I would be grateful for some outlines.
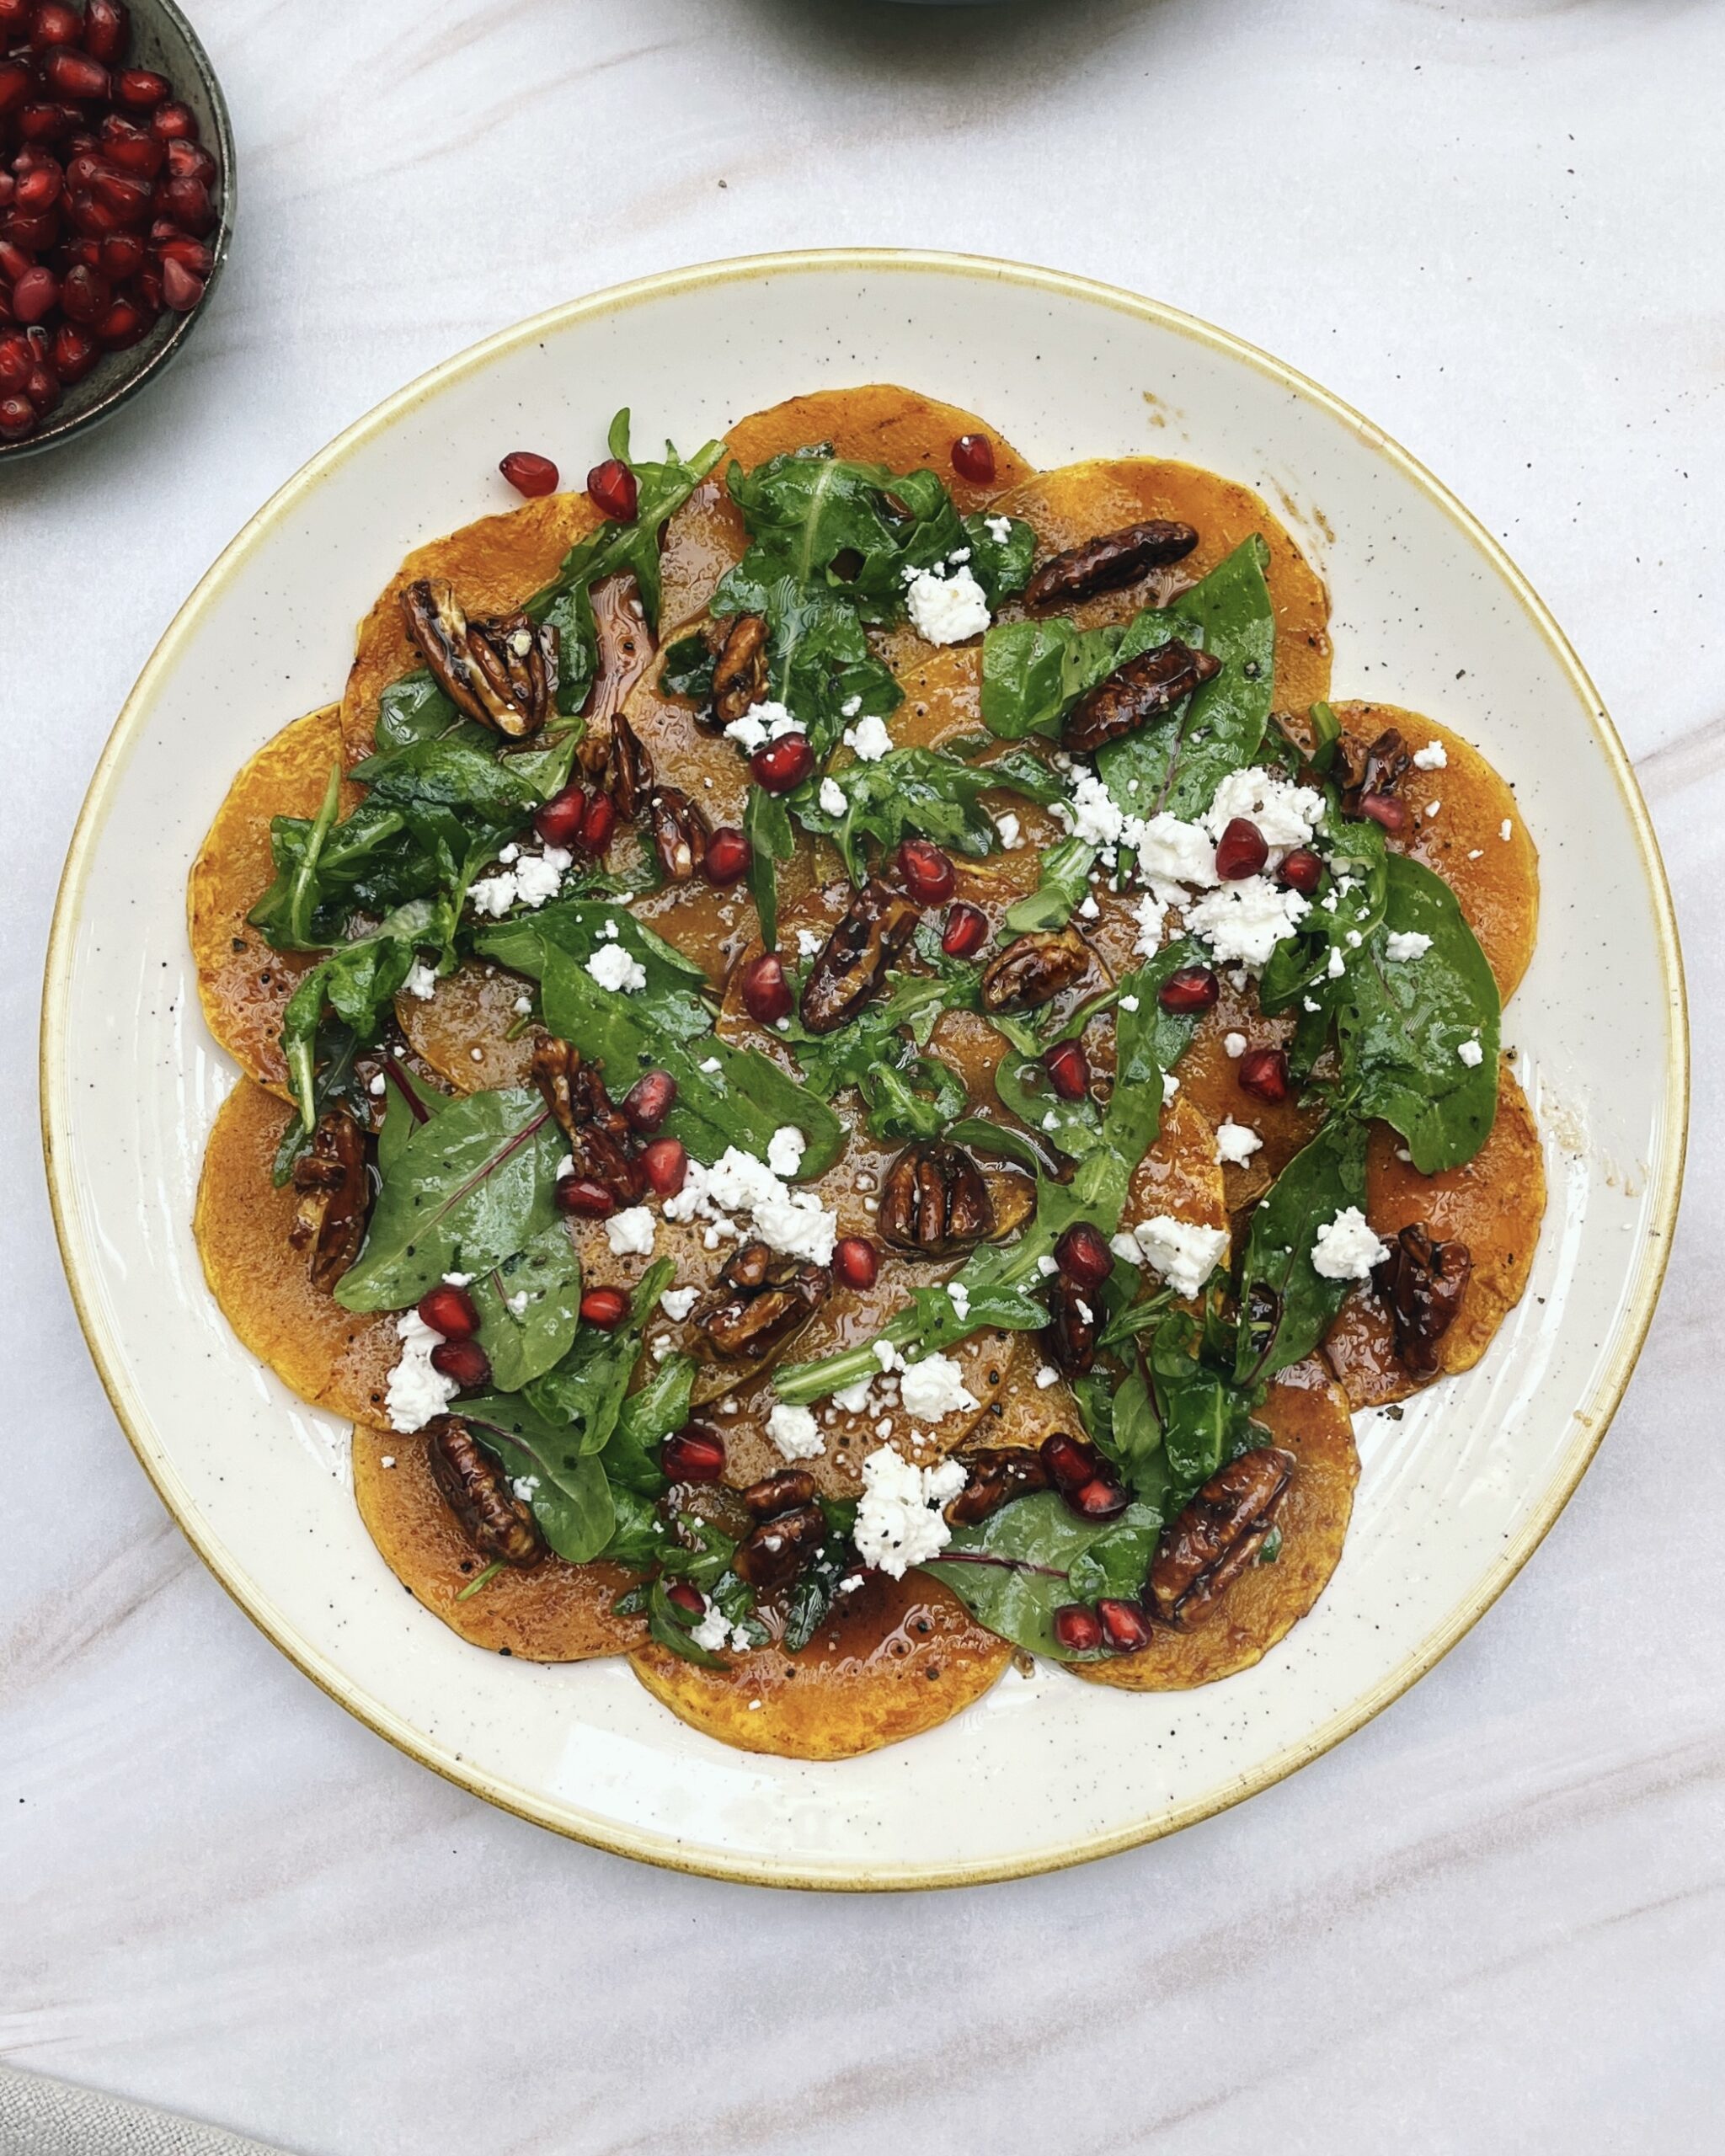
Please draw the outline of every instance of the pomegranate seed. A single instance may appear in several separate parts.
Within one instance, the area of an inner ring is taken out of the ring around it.
[[[449,1339],[466,1339],[478,1332],[480,1323],[479,1311],[465,1288],[446,1281],[430,1289],[417,1305],[417,1315],[426,1326]]]
[[[956,883],[956,870],[949,857],[937,846],[925,839],[910,838],[902,842],[897,853],[898,873],[907,893],[919,905],[941,905],[952,897]]]
[[[545,844],[567,851],[574,846],[580,832],[587,806],[587,798],[580,785],[571,785],[560,791],[536,811],[532,819],[534,830]]]
[[[0,392],[13,393],[22,390],[35,363],[29,340],[20,334],[15,332],[0,338]]]
[[[531,499],[546,496],[556,491],[559,477],[558,467],[551,460],[532,452],[519,451],[509,453],[501,460],[499,469],[510,485],[523,496]]]
[[[26,142],[51,142],[62,141],[74,131],[80,117],[75,107],[47,101],[28,104],[20,109],[18,118],[19,132]]]
[[[649,1184],[656,1194],[666,1198],[676,1195],[684,1187],[687,1169],[687,1150],[678,1139],[667,1136],[653,1140],[642,1152],[641,1166]]]
[[[213,228],[217,218],[209,192],[201,181],[189,178],[169,177],[158,181],[139,217],[147,211],[160,218],[167,218],[193,235],[202,235]],[[128,214],[126,221],[136,221]]]
[[[873,1286],[879,1273],[879,1257],[873,1244],[863,1237],[847,1237],[841,1240],[835,1247],[832,1262],[834,1273],[843,1283],[860,1291]]]
[[[744,970],[740,985],[741,999],[750,1017],[763,1026],[772,1026],[789,1017],[793,1008],[793,995],[783,963],[776,953],[766,953],[750,962]]]
[[[723,1479],[726,1464],[725,1442],[718,1432],[706,1424],[692,1423],[663,1440],[660,1457],[662,1471],[673,1481],[713,1483]]]
[[[0,399],[0,438],[8,440],[20,439],[32,432],[37,424],[37,413],[27,397],[14,393]]]
[[[644,1074],[630,1089],[622,1102],[622,1112],[633,1130],[640,1134],[649,1134],[660,1129],[676,1100],[678,1089],[675,1079],[665,1070],[655,1070]]]
[[[1375,821],[1390,835],[1399,835],[1404,831],[1409,820],[1407,805],[1397,797],[1380,792],[1362,795],[1359,805],[1360,815]]]
[[[150,123],[153,132],[164,141],[196,139],[199,133],[199,125],[195,116],[185,104],[175,101],[159,104],[152,112]]]
[[[952,444],[951,460],[953,468],[963,478],[975,484],[983,485],[991,483],[996,477],[996,465],[993,445],[986,435],[969,433],[959,438]]]
[[[1043,1061],[1054,1091],[1060,1098],[1072,1102],[1088,1097],[1091,1081],[1091,1072],[1088,1058],[1081,1043],[1075,1040],[1060,1043],[1045,1053]]]
[[[164,147],[165,161],[168,172],[171,177],[195,179],[208,189],[213,185],[218,169],[215,159],[209,151],[195,141],[172,139]]]
[[[1093,1290],[1111,1275],[1115,1261],[1098,1229],[1088,1223],[1078,1222],[1068,1228],[1055,1246],[1055,1258],[1060,1272],[1081,1289]]]
[[[1055,1433],[1044,1440],[1039,1449],[1044,1465],[1056,1487],[1065,1492],[1083,1486],[1097,1476],[1102,1458],[1094,1447],[1065,1433]]]
[[[611,798],[596,792],[586,803],[577,840],[578,846],[589,853],[600,856],[606,850],[613,835],[617,820],[616,809]]]
[[[476,1340],[470,1338],[446,1339],[431,1349],[429,1358],[432,1368],[453,1380],[462,1390],[473,1390],[488,1383],[491,1372],[488,1356]]]
[[[1076,1488],[1060,1492],[1070,1509],[1087,1518],[1108,1518],[1124,1510],[1129,1502],[1128,1494],[1119,1484],[1105,1476],[1098,1476]]]
[[[137,274],[143,265],[144,253],[142,243],[133,234],[115,234],[96,244],[97,265],[111,280],[122,281]]]
[[[18,320],[26,325],[40,322],[55,307],[60,298],[60,285],[51,271],[39,264],[26,270],[14,282],[12,293],[12,307]]]
[[[1281,1049],[1264,1049],[1249,1051],[1241,1058],[1236,1069],[1240,1090],[1268,1103],[1278,1104],[1287,1100],[1290,1086],[1287,1056]]]
[[[119,231],[121,221],[118,215],[110,206],[99,200],[90,189],[79,189],[71,195],[67,205],[67,212],[73,225],[82,234],[99,240]]]
[[[667,1599],[688,1614],[698,1617],[704,1615],[706,1608],[705,1599],[699,1590],[688,1582],[679,1581],[668,1583],[665,1590]]]
[[[756,750],[750,759],[750,769],[756,781],[769,793],[780,795],[789,792],[811,775],[816,760],[805,735],[795,732],[784,734]]]
[[[1215,866],[1217,876],[1225,881],[1240,880],[1259,874],[1267,862],[1268,847],[1258,825],[1245,817],[1235,817],[1226,825],[1216,848]]]
[[[1220,987],[1217,974],[1207,966],[1195,965],[1180,969],[1172,974],[1158,992],[1158,1001],[1165,1010],[1178,1014],[1195,1013],[1213,1007],[1219,999]]]
[[[1305,848],[1296,848],[1287,854],[1275,872],[1277,880],[1285,887],[1308,896],[1316,891],[1323,874],[1323,862],[1315,852]]]
[[[720,826],[714,830],[708,841],[703,867],[706,879],[715,887],[725,888],[739,881],[748,871],[752,862],[752,848],[741,830],[732,826]]]
[[[77,9],[61,0],[41,0],[32,14],[29,35],[31,49],[40,54],[51,47],[77,45],[83,27],[82,19]]]
[[[128,9],[117,0],[87,0],[83,33],[83,48],[99,61],[109,63],[124,56],[129,29]]]
[[[61,286],[60,297],[64,313],[72,323],[88,326],[99,320],[112,303],[113,293],[109,281],[99,272],[78,264],[68,271]]]
[[[566,1175],[557,1182],[553,1189],[553,1202],[560,1211],[583,1218],[605,1218],[616,1210],[616,1202],[604,1185],[594,1180]]]
[[[152,322],[160,312],[162,305],[162,280],[159,272],[147,265],[132,282],[131,296]]]
[[[40,417],[45,417],[58,403],[61,393],[60,382],[51,369],[43,365],[34,369],[25,385],[25,394]]]
[[[1053,1613],[1051,1626],[1056,1642],[1071,1652],[1080,1653],[1093,1652],[1103,1645],[1103,1628],[1096,1614],[1084,1605],[1074,1604],[1058,1607]]]
[[[635,518],[638,503],[638,484],[634,475],[627,465],[617,458],[610,458],[590,470],[587,478],[587,490],[593,503],[608,520],[627,523]]]
[[[1105,1644],[1116,1652],[1131,1652],[1147,1644],[1151,1636],[1149,1623],[1141,1608],[1134,1602],[1109,1598],[1100,1600],[1096,1609]]]
[[[195,308],[205,294],[205,280],[169,257],[163,261],[160,273],[163,301],[168,308],[178,313],[188,313]]]
[[[27,214],[37,214],[51,207],[61,192],[62,176],[58,166],[51,161],[28,173],[14,183],[16,204],[19,210]]]
[[[54,368],[62,382],[70,386],[83,377],[99,357],[99,349],[93,337],[86,330],[67,321],[57,326],[51,350]]]
[[[46,84],[60,97],[83,101],[107,100],[112,86],[108,69],[89,55],[61,45],[45,54],[41,70]]]
[[[210,249],[202,243],[187,235],[176,234],[174,237],[152,242],[154,251],[163,263],[172,259],[199,277],[207,278],[213,267],[213,257]],[[136,245],[128,236],[119,243]]]
[[[623,1321],[628,1312],[628,1298],[616,1287],[602,1286],[587,1290],[580,1298],[579,1312],[581,1321],[603,1331],[613,1330]]]
[[[115,79],[115,89],[119,103],[133,110],[148,110],[160,104],[168,97],[171,87],[168,81],[159,74],[146,69],[136,68],[121,71]]]
[[[942,936],[942,949],[948,956],[960,958],[973,958],[981,948],[990,932],[985,915],[976,906],[963,901],[955,903],[948,910]]]
[[[31,257],[8,238],[0,238],[0,275],[13,280],[21,276],[33,266]]]
[[[149,324],[141,309],[131,301],[118,300],[94,328],[99,342],[109,350],[125,349],[136,343],[145,334]]]
[[[153,180],[161,170],[165,157],[165,146],[146,129],[111,113],[104,122],[102,135],[102,153],[115,167],[143,179]]]
[[[16,199],[19,182],[10,173],[0,172],[0,209],[9,208]]]

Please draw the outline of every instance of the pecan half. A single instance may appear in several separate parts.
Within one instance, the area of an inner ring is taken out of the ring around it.
[[[808,1321],[832,1291],[830,1270],[774,1252],[765,1242],[751,1241],[742,1246],[718,1272],[719,1292],[694,1313],[694,1322],[718,1355],[726,1358],[761,1357],[782,1347]]]
[[[636,581],[631,574],[622,574],[600,580],[591,590],[598,654],[595,680],[585,710],[590,730],[603,735],[653,659],[657,645],[645,622]]]
[[[759,1589],[789,1586],[814,1557],[826,1537],[825,1514],[812,1502],[762,1522],[739,1545],[732,1562],[739,1576]]]
[[[766,696],[769,682],[769,627],[765,616],[744,614],[734,619],[715,663],[713,686],[713,705],[715,719],[721,727],[733,723]]]
[[[1090,754],[1136,731],[1165,714],[1220,670],[1220,662],[1209,652],[1194,649],[1176,638],[1126,662],[1079,700],[1066,717],[1061,729],[1061,747],[1071,753]]]
[[[530,1067],[534,1083],[569,1144],[578,1174],[601,1183],[620,1207],[638,1203],[645,1187],[644,1171],[628,1150],[628,1124],[609,1096],[598,1070],[585,1063],[574,1044],[548,1034],[535,1043]]]
[[[1091,952],[1082,936],[1071,927],[1059,931],[1033,931],[1017,937],[988,965],[981,976],[980,997],[985,1011],[1007,1013],[1024,1011],[1044,1004],[1081,979],[1090,967]]]
[[[482,1554],[515,1567],[528,1568],[539,1563],[547,1548],[528,1505],[516,1497],[503,1469],[480,1447],[466,1422],[457,1416],[442,1416],[427,1423],[428,1462],[434,1480],[468,1538]]]
[[[920,915],[914,904],[874,878],[861,889],[812,963],[800,997],[802,1024],[812,1033],[826,1034],[853,1017],[883,986],[888,969],[913,937]]]
[[[1024,593],[1024,603],[1030,607],[1074,603],[1103,592],[1119,590],[1137,582],[1152,568],[1172,563],[1194,551],[1199,536],[1191,526],[1155,519],[1097,536],[1055,555],[1035,573]]]
[[[655,853],[661,872],[668,883],[684,883],[691,882],[704,863],[711,828],[702,811],[681,788],[663,786],[652,795],[649,804],[651,832]]]
[[[1436,1374],[1439,1366],[1438,1343],[1455,1319],[1471,1274],[1471,1254],[1466,1243],[1434,1241],[1425,1223],[1402,1228],[1387,1257],[1372,1270],[1372,1282],[1393,1323],[1397,1355],[1411,1375],[1426,1379]]]
[[[996,1215],[988,1187],[975,1161],[960,1148],[944,1140],[920,1140],[906,1147],[890,1165],[883,1180],[876,1224],[884,1240],[894,1246],[927,1257],[945,1257],[969,1247],[994,1234]]]
[[[1256,1558],[1267,1538],[1296,1463],[1291,1453],[1267,1446],[1240,1455],[1214,1475],[1162,1535],[1149,1573],[1148,1593],[1156,1614],[1168,1625],[1186,1629],[1213,1614],[1228,1587]]]
[[[1040,1335],[1052,1360],[1068,1376],[1085,1374],[1094,1363],[1098,1331],[1095,1310],[1080,1286],[1064,1273],[1055,1273],[1047,1282],[1047,1300],[1050,1321]]]
[[[654,770],[651,756],[621,712],[612,720],[605,770],[606,789],[619,816],[627,820],[636,817],[648,801],[654,786]]]
[[[401,592],[401,606],[408,633],[440,687],[467,717],[510,739],[524,739],[540,731],[550,712],[558,677],[558,636],[554,627],[534,624],[521,612],[493,622],[470,622],[446,579],[415,579]]]
[[[1368,796],[1392,797],[1411,765],[1411,757],[1397,729],[1387,728],[1362,754],[1345,749],[1348,782],[1340,797],[1344,814],[1357,819],[1363,814],[1361,803]]]
[[[310,1248],[309,1273],[314,1286],[330,1290],[355,1262],[364,1239],[371,1194],[366,1171],[364,1134],[352,1116],[343,1107],[327,1110],[317,1123],[309,1147],[294,1165],[291,1178],[299,1198],[288,1241],[296,1249]]]
[[[977,1524],[1017,1497],[1032,1494],[1049,1487],[1048,1472],[1038,1451],[1027,1448],[984,1449],[963,1458],[970,1479],[946,1507],[944,1517],[954,1526]]]
[[[756,1520],[770,1519],[814,1502],[816,1486],[806,1470],[787,1469],[769,1476],[745,1488],[741,1494],[744,1505]]]

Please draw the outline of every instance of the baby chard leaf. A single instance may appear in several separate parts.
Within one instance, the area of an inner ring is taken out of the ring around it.
[[[551,1548],[569,1563],[586,1563],[605,1548],[613,1532],[615,1510],[606,1475],[598,1458],[583,1453],[575,1432],[541,1415],[524,1396],[497,1394],[462,1402],[459,1412],[481,1444],[495,1456],[510,1476],[522,1486],[536,1520]]]

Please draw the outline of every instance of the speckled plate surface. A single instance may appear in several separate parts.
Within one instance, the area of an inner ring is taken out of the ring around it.
[[[857,1889],[957,1883],[1052,1869],[1154,1837],[1238,1801],[1315,1757],[1405,1689],[1481,1615],[1537,1545],[1591,1458],[1634,1363],[1658,1292],[1680,1180],[1687,1070],[1680,958],[1655,841],[1617,739],[1573,654],[1500,551],[1431,478],[1357,415],[1267,357],[1148,301],[1053,273],[957,258],[849,252],[759,259],[679,272],[570,305],[479,345],[393,398],[315,458],[232,542],[170,627],[120,717],[74,837],[54,926],[42,1037],[45,1134],[63,1255],[92,1353],[137,1454],[195,1545],[243,1607],[307,1674],[381,1733],[469,1790],[563,1832],[653,1861],[745,1880]],[[810,1765],[729,1752],[664,1713],[620,1662],[544,1668],[477,1653],[409,1602],[376,1556],[351,1502],[343,1428],[297,1404],[234,1340],[205,1290],[190,1228],[204,1137],[235,1073],[202,1030],[183,923],[186,868],[233,771],[277,727],[339,691],[356,619],[411,545],[500,505],[497,456],[526,444],[578,468],[617,406],[632,405],[639,438],[696,442],[734,418],[799,391],[894,379],[981,413],[1038,464],[1137,451],[1191,458],[1263,491],[1326,574],[1335,597],[1335,695],[1392,696],[1475,739],[1514,784],[1542,856],[1541,939],[1504,1029],[1544,1131],[1551,1199],[1530,1292],[1477,1369],[1413,1401],[1400,1419],[1361,1417],[1364,1473],[1345,1557],[1317,1610],[1258,1667],[1208,1691],[1140,1699],[1076,1683],[1055,1668],[1006,1678],[978,1705],[928,1736],[844,1765]]]

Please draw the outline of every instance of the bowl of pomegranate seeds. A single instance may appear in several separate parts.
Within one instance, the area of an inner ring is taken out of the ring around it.
[[[193,332],[227,255],[234,210],[233,145],[226,104],[202,45],[174,0],[0,0],[0,461],[27,455],[69,439],[111,413],[158,375]]]

